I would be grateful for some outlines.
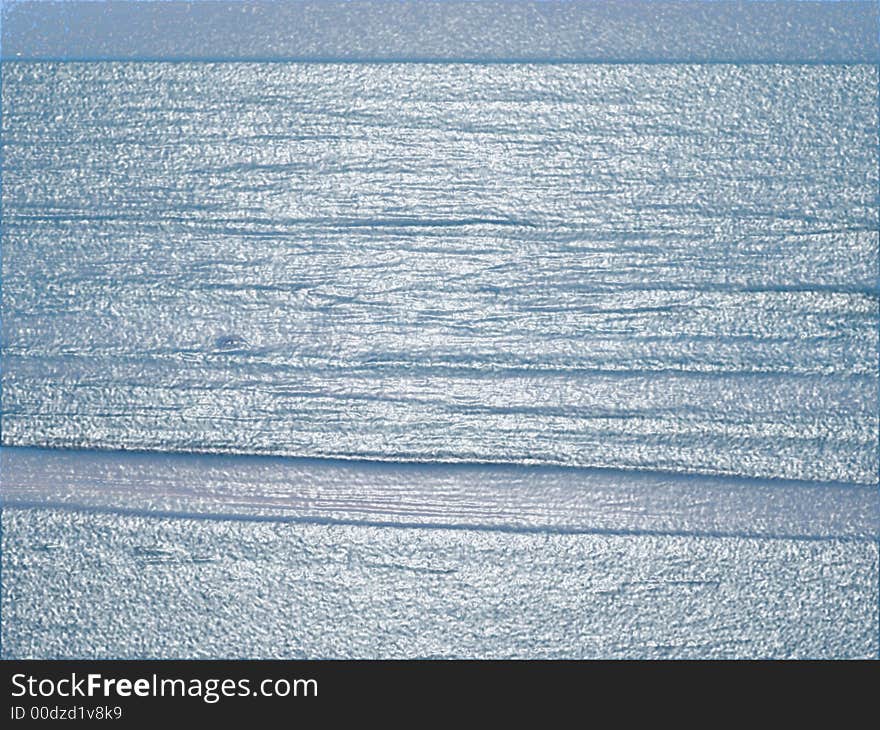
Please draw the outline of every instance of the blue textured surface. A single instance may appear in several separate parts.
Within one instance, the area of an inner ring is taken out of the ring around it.
[[[725,0],[628,0],[622,3],[599,0],[389,0],[185,1],[142,2],[129,0],[44,2],[15,0],[4,2],[3,58],[83,59],[342,60],[600,61],[605,62],[878,62],[878,5],[870,0],[829,2]]]
[[[112,514],[6,509],[4,513],[4,573],[14,577],[4,584],[3,652],[5,657],[265,657],[704,658],[873,658],[878,652],[878,553],[876,541],[759,539],[644,535],[582,535],[330,525],[163,519]]]
[[[528,462],[876,484],[878,469],[878,243],[877,68],[869,67],[53,64],[10,64],[3,83],[3,444],[378,458],[386,460]]]
[[[3,656],[877,656],[878,306],[878,68],[873,66],[3,63],[2,237]],[[84,449],[62,455],[19,446]],[[111,449],[143,449],[149,454],[95,454]],[[227,456],[182,457],[180,451],[220,452]]]

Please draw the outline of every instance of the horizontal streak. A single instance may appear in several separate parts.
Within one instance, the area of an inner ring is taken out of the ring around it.
[[[750,57],[734,60],[727,60],[706,58],[697,60],[685,57],[674,57],[654,60],[638,57],[611,59],[596,57],[586,57],[573,59],[516,57],[487,59],[473,58],[414,57],[408,58],[366,57],[266,57],[150,56],[138,57],[116,56],[42,56],[14,57],[2,56],[2,63],[138,63],[199,64],[233,63],[238,64],[382,65],[405,65],[412,64],[435,65],[575,65],[654,66],[689,65],[712,66],[879,66],[876,60],[854,60],[845,58],[822,60],[813,60],[806,58],[775,60],[762,57]]]
[[[875,486],[667,474],[654,472],[474,464],[449,465],[146,452],[67,451],[35,448],[0,448],[0,482],[5,506],[60,508],[174,517],[370,525],[386,527],[569,533],[693,535],[760,538],[877,540],[880,533],[880,490]]]
[[[229,522],[268,522],[288,524],[331,525],[397,529],[464,530],[475,532],[497,532],[513,534],[583,534],[620,537],[629,536],[698,537],[720,539],[741,539],[786,540],[816,542],[874,542],[875,538],[871,536],[831,536],[808,534],[767,535],[753,532],[695,531],[681,531],[638,529],[616,529],[506,525],[483,525],[460,522],[409,522],[313,517],[301,517],[285,515],[268,515],[244,513],[207,513],[141,508],[83,506],[65,502],[12,500],[3,500],[3,508],[26,510],[58,510],[80,512],[88,514],[107,514],[159,519],[191,520]]]

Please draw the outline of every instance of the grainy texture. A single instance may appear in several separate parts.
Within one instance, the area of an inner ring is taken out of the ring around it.
[[[679,657],[876,658],[878,651],[878,550],[876,541],[808,541],[660,536],[616,536],[532,534],[160,519],[6,508],[3,513],[3,658],[116,657],[358,657],[362,658],[429,657],[542,658]]]
[[[118,656],[865,657],[878,654],[878,68],[874,66],[4,63],[2,93],[2,436],[4,467],[2,649],[4,657]],[[145,449],[149,454],[96,454],[103,449]],[[9,447],[82,448],[63,454]],[[225,452],[224,456],[180,456],[181,451]]]
[[[217,451],[415,460],[530,462],[877,484],[878,467],[878,189],[877,68],[869,66],[628,66],[21,63],[3,67],[3,445]]]
[[[878,8],[871,0],[824,2],[771,2],[679,0],[629,0],[625,3],[596,0],[337,0],[164,1],[160,3],[129,2],[125,0],[44,2],[37,0],[19,0],[3,3],[3,58],[96,59],[206,59],[397,60],[442,59],[446,60],[645,61],[877,62],[878,58]]]

